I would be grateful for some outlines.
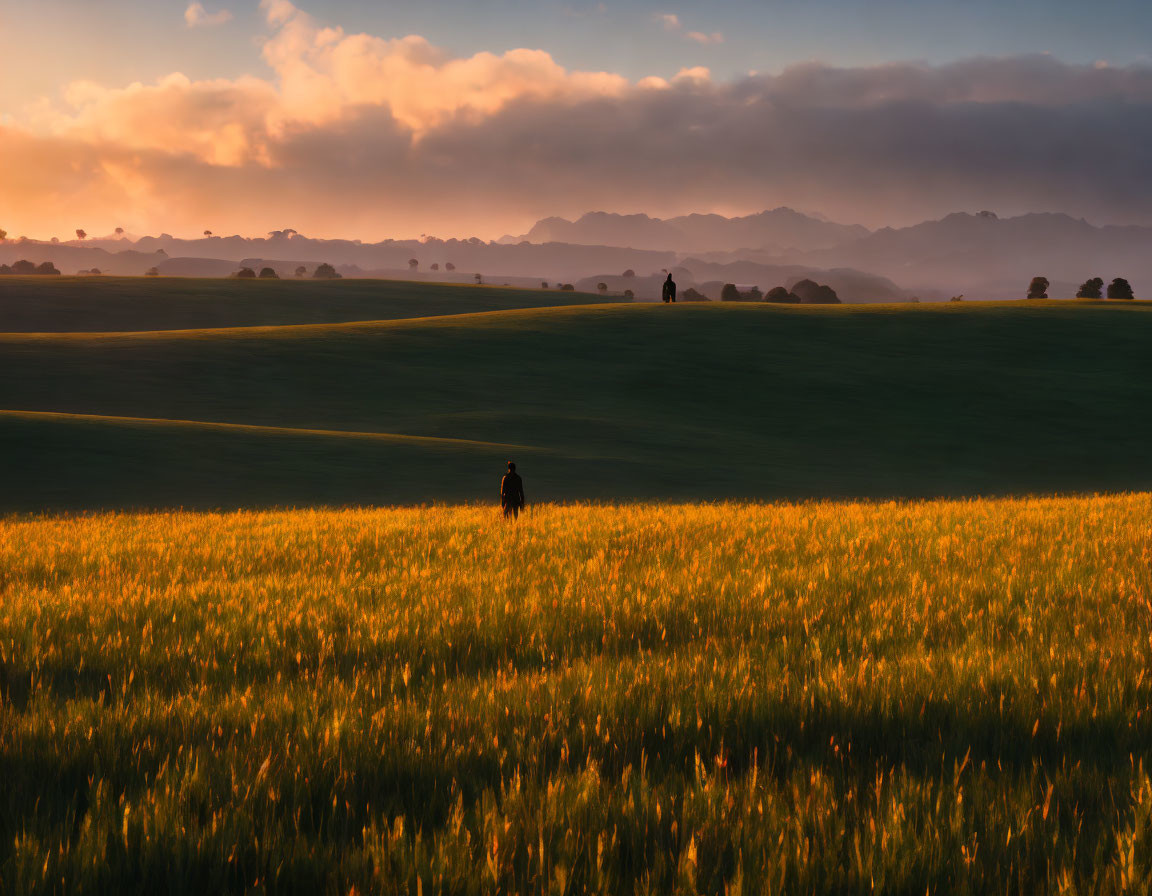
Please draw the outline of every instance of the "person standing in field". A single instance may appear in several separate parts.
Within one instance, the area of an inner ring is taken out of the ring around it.
[[[667,278],[663,285],[662,294],[663,301],[666,303],[676,303],[676,285],[670,272]]]
[[[518,518],[518,514],[525,504],[525,499],[522,479],[516,471],[516,466],[514,462],[508,461],[507,472],[502,479],[500,495],[504,516]]]

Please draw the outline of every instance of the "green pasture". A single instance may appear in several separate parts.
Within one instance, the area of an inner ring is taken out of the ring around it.
[[[356,323],[135,333],[0,334],[1,410],[0,424],[11,473],[0,506],[13,509],[410,503],[490,499],[505,459],[518,459],[532,500],[919,497],[1139,489],[1152,487],[1152,308],[1145,303],[1023,302],[934,306],[602,305],[528,309]]]

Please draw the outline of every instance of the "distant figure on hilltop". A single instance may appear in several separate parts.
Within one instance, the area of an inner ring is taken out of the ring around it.
[[[670,272],[667,278],[663,285],[662,294],[663,301],[666,303],[676,303],[676,285]]]
[[[514,462],[508,461],[507,472],[502,479],[500,495],[504,516],[518,518],[518,514],[525,504],[525,499],[522,479],[516,471],[516,466]]]

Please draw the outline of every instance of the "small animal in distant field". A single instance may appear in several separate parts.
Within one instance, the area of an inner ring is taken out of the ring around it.
[[[516,470],[515,462],[508,461],[507,472],[502,479],[500,496],[502,509],[505,517],[518,518],[518,514],[525,504],[523,482]]]
[[[665,303],[676,303],[676,285],[672,278],[672,274],[669,273],[667,278],[663,285],[662,292],[662,298]]]

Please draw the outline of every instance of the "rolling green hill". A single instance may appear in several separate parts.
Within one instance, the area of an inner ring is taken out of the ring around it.
[[[0,415],[9,475],[0,503],[7,508],[356,503],[492,499],[505,457],[519,459],[531,499],[686,499],[919,496],[1152,488],[1152,305],[1050,302],[932,306],[598,305],[338,325],[145,333],[0,336],[2,409],[104,417]]]
[[[321,280],[250,280],[189,278],[93,277],[0,277],[0,332],[142,331],[247,326],[272,326],[398,319],[558,305],[587,304],[606,300],[598,295],[563,291],[365,279]]]

